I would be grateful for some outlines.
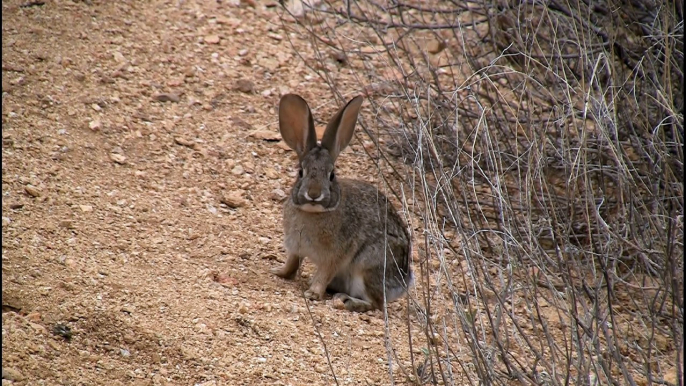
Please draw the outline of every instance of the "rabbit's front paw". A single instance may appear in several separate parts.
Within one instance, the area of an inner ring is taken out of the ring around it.
[[[295,275],[295,271],[293,271],[289,270],[287,266],[285,264],[284,266],[270,269],[269,272],[279,277],[286,279],[292,279]]]
[[[319,294],[319,293],[312,290],[313,289],[307,289],[309,290],[305,291],[304,295],[307,299],[314,300],[320,300],[323,298],[322,294]]]

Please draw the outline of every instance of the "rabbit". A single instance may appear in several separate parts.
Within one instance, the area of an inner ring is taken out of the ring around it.
[[[284,142],[297,153],[299,164],[298,176],[283,209],[284,245],[288,256],[282,267],[272,269],[271,273],[286,279],[293,279],[305,256],[315,264],[316,270],[305,296],[312,300],[322,300],[327,291],[335,293],[334,299],[340,299],[348,311],[359,312],[382,308],[385,302],[389,303],[403,296],[414,281],[410,263],[412,246],[408,228],[388,199],[372,184],[362,181],[335,177],[334,165],[338,156],[351,140],[363,99],[361,95],[352,99],[334,115],[328,123],[320,145],[317,141],[313,118],[307,102],[297,94],[287,94],[281,98],[279,106],[279,129]]]

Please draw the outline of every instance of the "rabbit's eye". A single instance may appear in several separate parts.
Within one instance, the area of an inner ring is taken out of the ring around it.
[[[302,167],[300,170],[299,168],[298,175],[301,179],[302,178],[304,174]]]
[[[335,175],[333,171],[331,173],[330,171],[329,180],[332,181],[333,181],[335,177]]]

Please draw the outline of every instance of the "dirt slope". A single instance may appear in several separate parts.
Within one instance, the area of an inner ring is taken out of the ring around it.
[[[336,309],[331,300],[311,304],[311,315],[301,297],[311,265],[295,283],[273,278],[267,271],[283,260],[280,198],[287,192],[295,172],[294,154],[273,139],[278,139],[275,108],[281,93],[292,90],[308,98],[319,117],[328,117],[334,110],[330,93],[293,54],[286,33],[282,30],[275,4],[221,1],[50,1],[33,6],[24,0],[2,1],[2,349],[3,384],[50,385],[175,385],[334,384],[324,351],[325,343],[340,384],[389,384],[382,313],[354,314]],[[357,139],[341,158],[340,173],[373,180],[373,171]],[[405,302],[391,307],[390,334],[401,361],[408,361]],[[302,55],[309,56],[306,37],[290,36]],[[70,341],[55,333],[55,326],[71,329]],[[332,74],[345,84],[346,68]],[[394,368],[394,379],[403,383],[403,376]]]

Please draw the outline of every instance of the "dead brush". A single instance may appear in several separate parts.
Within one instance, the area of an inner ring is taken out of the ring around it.
[[[683,11],[681,3],[644,0],[589,2],[448,1],[289,1],[282,18],[286,30],[310,37],[313,55],[300,57],[325,82],[340,102],[361,91],[369,98],[360,124],[374,148],[365,148],[378,166],[379,186],[402,203],[415,240],[417,286],[411,291],[405,333],[411,350],[398,350],[386,332],[390,382],[406,379],[416,384],[639,385],[683,385]]]

